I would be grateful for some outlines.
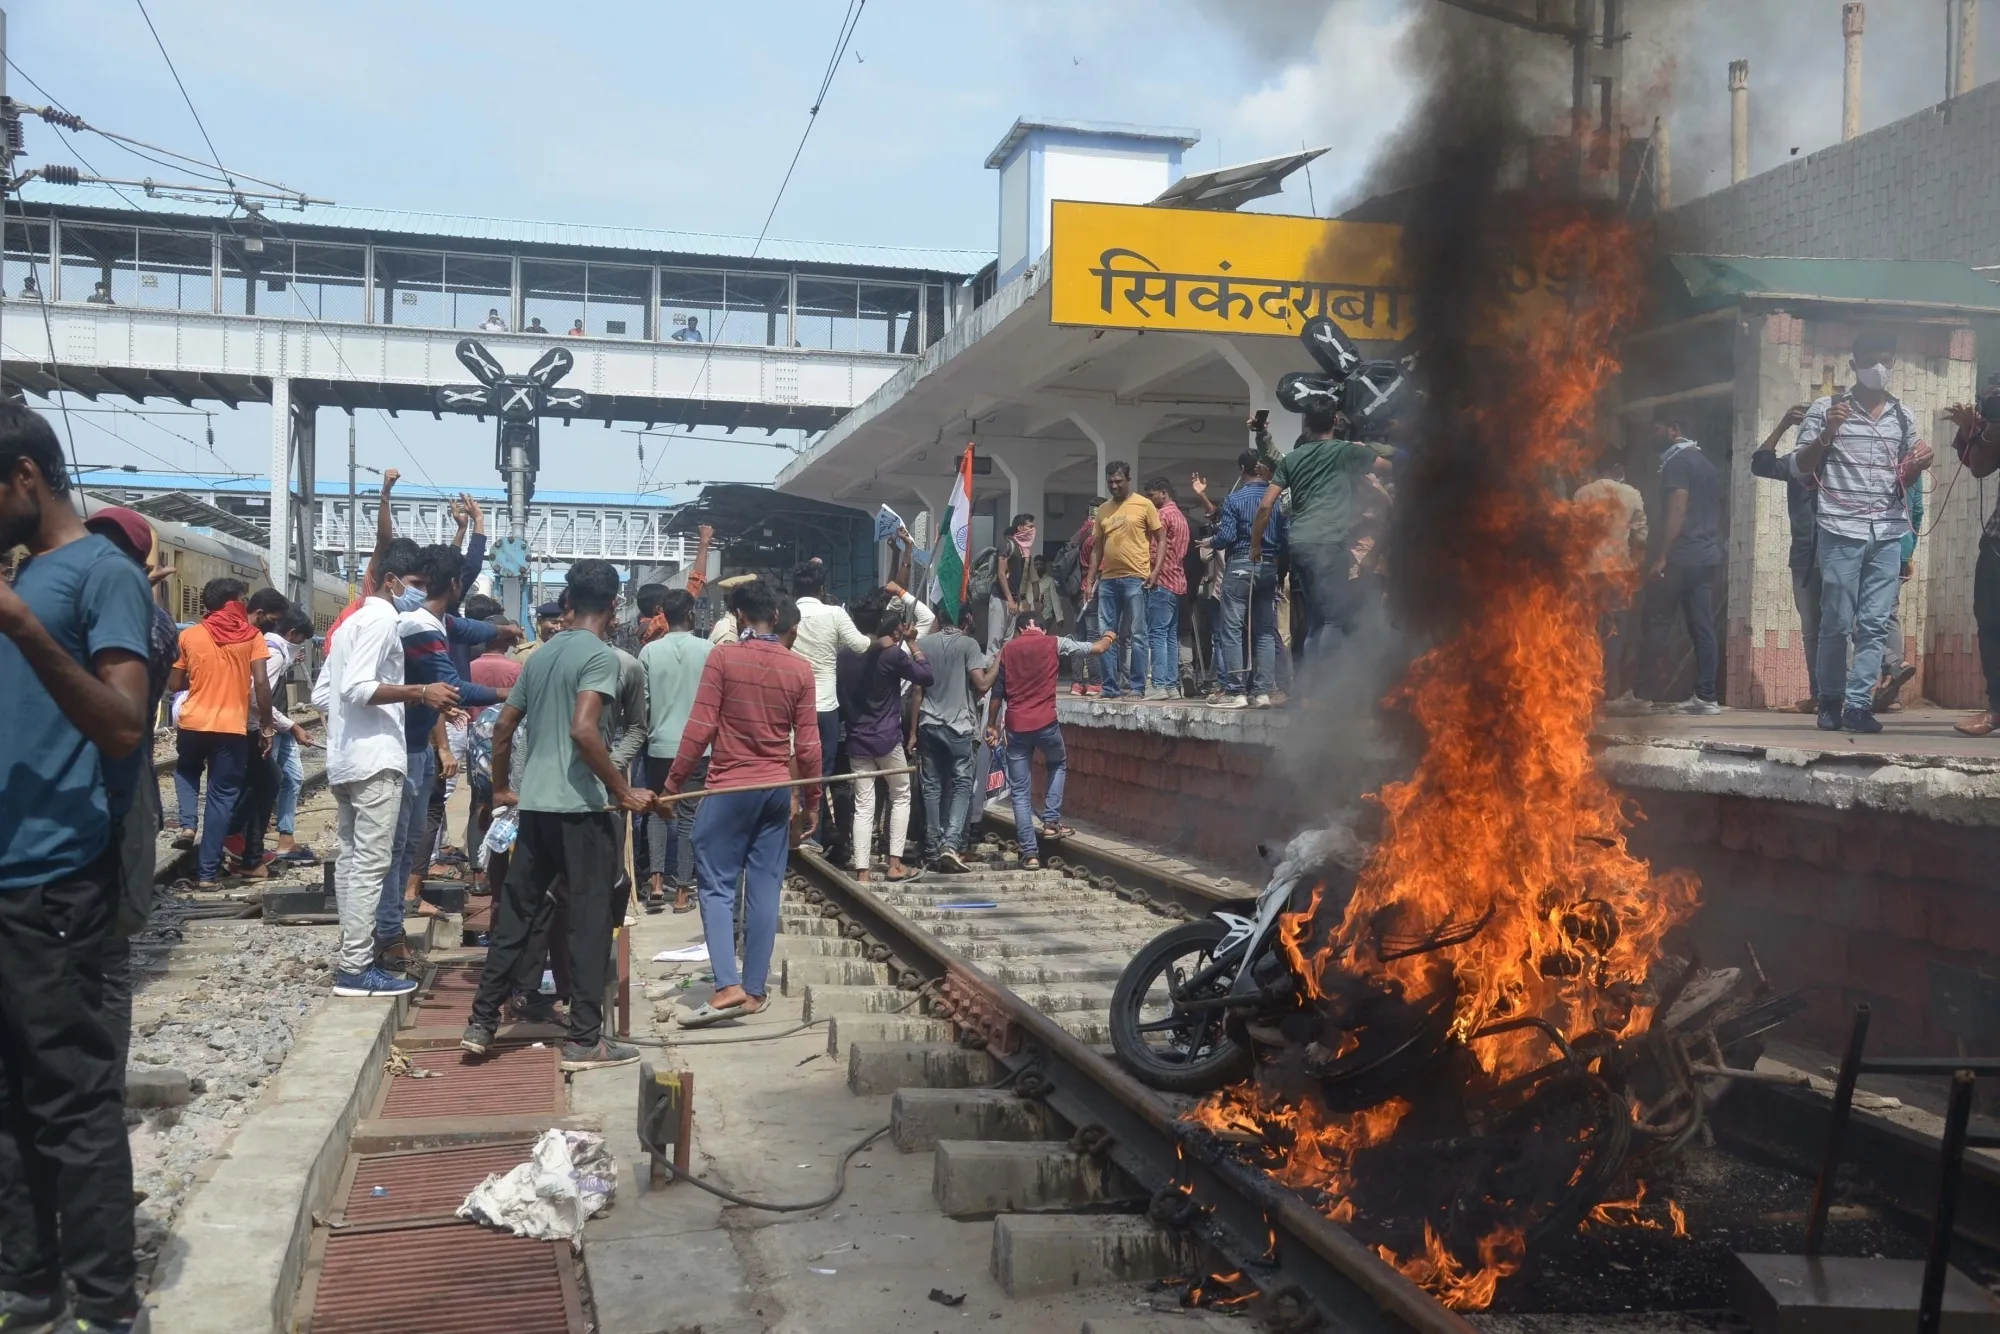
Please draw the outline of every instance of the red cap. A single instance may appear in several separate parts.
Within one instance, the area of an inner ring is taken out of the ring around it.
[[[86,528],[106,537],[142,564],[146,561],[154,546],[154,531],[146,517],[128,508],[112,506],[100,509],[89,515],[84,521]]]

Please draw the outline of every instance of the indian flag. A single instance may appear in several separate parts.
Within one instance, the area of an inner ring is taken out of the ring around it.
[[[968,445],[961,459],[940,533],[940,550],[933,564],[934,578],[931,601],[943,610],[946,620],[955,625],[958,621],[968,592],[970,559],[969,541],[974,448]]]

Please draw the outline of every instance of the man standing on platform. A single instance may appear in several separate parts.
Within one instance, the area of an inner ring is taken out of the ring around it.
[[[1880,330],[1863,330],[1855,339],[1852,361],[1856,382],[1846,393],[1817,399],[1808,411],[1789,463],[1793,476],[1818,482],[1817,547],[1821,576],[1821,621],[1818,661],[1819,727],[1826,731],[1881,732],[1873,707],[1889,621],[1899,595],[1903,539],[1911,530],[1907,491],[1932,460],[1932,452],[1909,409],[1887,391],[1897,351],[1893,337]],[[1851,669],[1847,658],[1850,638],[1854,649]]]
[[[1792,581],[1795,609],[1799,618],[1809,687],[1807,698],[1790,707],[1795,711],[1816,713],[1821,695],[1818,678],[1818,647],[1820,631],[1820,575],[1816,557],[1817,505],[1815,480],[1792,475],[1788,458],[1780,458],[1775,449],[1784,435],[1804,422],[1810,405],[1798,404],[1788,409],[1749,460],[1753,476],[1785,483],[1789,529],[1788,565]]]
[[[827,774],[838,772],[842,751],[837,669],[841,652],[866,653],[873,641],[857,627],[846,608],[823,601],[826,583],[824,564],[816,558],[797,567],[790,578],[800,618],[793,650],[807,661],[813,676],[820,741],[819,749]],[[820,819],[821,842],[837,862],[847,856],[845,833],[852,819],[852,793],[833,795],[829,792],[823,801]]]
[[[121,1097],[125,1068],[106,963],[112,952],[121,861],[112,828],[127,812],[116,808],[105,771],[133,758],[146,743],[150,604],[145,575],[110,539],[87,531],[72,505],[63,454],[46,421],[16,403],[0,403],[0,551],[24,545],[29,554],[11,585],[0,579],[0,699],[6,700],[8,745],[0,753],[0,786],[10,795],[0,825],[0,1183],[0,1330],[53,1329],[72,1309],[66,1289],[75,1287],[74,1318],[60,1328],[130,1334],[137,1311],[132,1168]],[[150,756],[139,752],[146,781],[151,781]]]
[[[1390,449],[1384,445],[1334,438],[1342,420],[1338,412],[1330,409],[1303,414],[1304,437],[1276,466],[1272,486],[1265,491],[1253,525],[1249,555],[1253,566],[1262,559],[1263,536],[1280,495],[1288,490],[1292,496],[1287,537],[1292,570],[1301,585],[1307,612],[1307,651],[1322,655],[1358,629],[1364,589],[1351,575],[1350,530],[1359,510],[1355,492],[1361,475],[1370,472],[1385,478],[1391,474]]]
[[[804,812],[804,833],[810,835],[820,817],[819,795],[811,781],[794,791],[785,787],[792,779],[815,780],[821,776],[821,728],[813,669],[780,642],[778,590],[757,579],[735,589],[731,601],[744,634],[710,651],[666,786],[667,795],[685,790],[703,754],[709,755],[707,789],[693,832],[703,923],[716,990],[707,1003],[680,1021],[683,1027],[698,1027],[760,1011],[766,1004],[769,966],[777,929],[790,823],[794,809]],[[740,971],[736,954],[736,904],[739,879],[743,885],[745,909],[743,954]]]
[[[530,658],[503,708],[493,741],[494,804],[519,809],[519,827],[481,981],[460,1047],[478,1057],[490,1049],[502,1004],[516,988],[533,989],[519,974],[536,920],[559,875],[568,881],[569,930],[566,945],[573,982],[568,1037],[560,1052],[561,1069],[574,1071],[629,1064],[640,1057],[636,1049],[610,1040],[604,1032],[603,1009],[615,922],[613,886],[620,874],[616,810],[649,810],[653,793],[632,788],[612,760],[607,725],[620,686],[618,658],[603,639],[614,613],[620,577],[606,560],[577,561],[566,576],[570,628],[553,636]],[[519,794],[505,787],[517,730],[525,726],[527,753]]]
[[[407,685],[395,601],[407,592],[404,579],[414,561],[393,549],[382,555],[377,582],[329,640],[328,655],[315,682],[313,700],[326,722],[326,775],[337,806],[338,852],[334,874],[341,940],[334,968],[334,995],[344,997],[395,996],[415,990],[416,982],[385,971],[377,964],[376,925],[399,822],[408,763],[404,727],[405,705],[415,703],[436,711],[457,703],[457,692],[448,684]]]
[[[1146,623],[1151,684],[1144,696],[1150,699],[1170,699],[1180,697],[1180,605],[1187,592],[1186,559],[1191,539],[1190,527],[1174,495],[1172,483],[1164,476],[1154,476],[1145,483],[1145,493],[1163,522],[1155,577],[1146,585]],[[1045,628],[1053,632],[1057,627],[1054,618],[1044,617]]]
[[[1093,643],[1048,635],[1036,613],[1024,612],[1017,619],[1017,632],[998,656],[999,684],[989,703],[987,737],[996,751],[1002,745],[1000,719],[1005,706],[1005,767],[1024,867],[1039,870],[1039,836],[1057,839],[1073,833],[1059,820],[1066,778],[1066,752],[1056,713],[1056,689],[1060,657],[1066,654],[1102,655],[1118,641],[1116,632],[1107,632]],[[1033,754],[1041,753],[1049,775],[1040,822],[1034,816],[1031,790]]]
[[[1105,666],[1104,698],[1116,698],[1129,692],[1138,698],[1146,696],[1149,671],[1146,591],[1158,583],[1164,553],[1164,524],[1152,501],[1132,490],[1130,464],[1115,459],[1106,465],[1105,474],[1110,497],[1096,513],[1095,542],[1082,596],[1087,600],[1097,594],[1101,626],[1129,645],[1129,679],[1117,653]]]

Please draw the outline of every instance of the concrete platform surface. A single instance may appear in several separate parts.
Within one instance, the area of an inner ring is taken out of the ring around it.
[[[885,1135],[851,1162],[846,1195],[833,1205],[801,1213],[774,1214],[733,1207],[685,1183],[644,1191],[636,1126],[636,1066],[578,1075],[571,1086],[574,1111],[601,1114],[620,1171],[619,1197],[611,1212],[589,1224],[584,1254],[601,1334],[649,1334],[697,1330],[709,1334],[928,1334],[941,1329],[1077,1332],[1086,1319],[1145,1315],[1175,1299],[1131,1285],[1011,1301],[990,1274],[993,1224],[945,1219],[931,1198],[933,1156],[899,1154]],[[774,977],[771,1009],[749,1020],[692,1033],[647,1027],[644,1038],[672,1037],[675,1045],[647,1049],[647,1060],[695,1072],[695,1169],[704,1177],[747,1196],[774,1201],[809,1200],[830,1190],[839,1154],[863,1135],[890,1122],[890,1096],[849,1093],[847,1046],[832,1060],[820,1027],[775,1040],[735,1045],[693,1045],[783,1029],[800,1022],[801,1002],[777,996]],[[635,930],[634,959],[692,942],[700,928],[687,917],[643,916]],[[640,964],[640,981],[707,971],[698,966]],[[702,983],[675,993],[676,1004],[697,1005],[709,992]],[[966,1299],[950,1309],[928,1299],[933,1287]]]

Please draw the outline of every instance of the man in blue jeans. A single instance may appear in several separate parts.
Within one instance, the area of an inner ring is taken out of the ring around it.
[[[1145,694],[1148,699],[1168,699],[1180,697],[1180,604],[1188,589],[1185,562],[1191,539],[1190,526],[1175,497],[1172,484],[1164,475],[1148,478],[1143,489],[1162,521],[1158,566],[1153,580],[1146,587],[1147,631],[1151,683]]]
[[[779,610],[776,587],[755,579],[732,591],[732,609],[743,632],[739,640],[719,645],[708,653],[663,795],[684,791],[704,753],[709,755],[708,789],[762,789],[724,792],[705,796],[692,833],[703,923],[715,988],[710,1000],[680,1020],[682,1027],[697,1027],[761,1011],[767,1003],[768,972],[777,930],[790,820],[795,806],[805,812],[804,833],[811,833],[820,816],[819,794],[812,782],[821,776],[821,749],[814,672],[803,657],[783,646],[776,626]],[[745,917],[741,968],[736,957],[737,885],[742,880]],[[782,787],[795,773],[810,784],[793,792]]]
[[[1213,544],[1225,555],[1225,568],[1220,587],[1220,616],[1216,634],[1223,688],[1207,700],[1219,709],[1270,708],[1279,646],[1277,619],[1278,564],[1285,554],[1288,523],[1285,513],[1274,508],[1267,517],[1260,559],[1253,565],[1250,556],[1252,530],[1265,494],[1271,485],[1269,463],[1257,449],[1246,449],[1239,456],[1239,483],[1219,508]],[[1251,638],[1254,670],[1245,666],[1246,626]],[[1205,497],[1205,486],[1197,477],[1197,492]]]
[[[1817,548],[1821,577],[1821,619],[1818,657],[1819,729],[1869,733],[1883,730],[1872,709],[1890,618],[1899,595],[1903,540],[1911,530],[1907,492],[1933,457],[1909,409],[1887,391],[1897,352],[1893,337],[1881,330],[1864,330],[1857,335],[1851,360],[1856,382],[1847,392],[1814,401],[1800,427],[1799,446],[1787,459],[1794,477],[1818,481]],[[1850,636],[1854,646],[1851,668],[1846,656]]]
[[[1017,635],[998,654],[999,680],[989,703],[987,737],[994,749],[1001,745],[1001,710],[1005,705],[1005,760],[1008,784],[1024,866],[1039,869],[1039,834],[1058,839],[1072,832],[1059,821],[1066,778],[1066,753],[1056,714],[1056,689],[1060,657],[1064,654],[1103,654],[1119,637],[1108,632],[1093,643],[1050,636],[1037,612],[1025,611],[1016,618]],[[1039,825],[1035,817],[1031,793],[1033,754],[1040,752],[1050,775]]]
[[[1149,658],[1146,592],[1158,583],[1165,554],[1165,526],[1151,499],[1133,492],[1130,465],[1114,459],[1104,468],[1110,497],[1097,511],[1091,563],[1083,584],[1083,599],[1097,598],[1101,626],[1130,647],[1130,685],[1117,653],[1106,664],[1102,698],[1117,698],[1128,693],[1142,697],[1147,693]]]

